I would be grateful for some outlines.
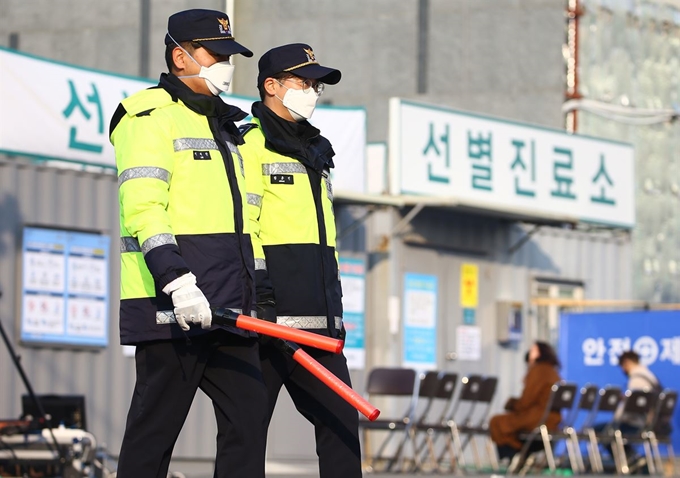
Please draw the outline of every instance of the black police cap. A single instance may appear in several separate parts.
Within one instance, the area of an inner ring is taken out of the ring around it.
[[[229,19],[226,14],[215,10],[197,9],[192,9],[176,13],[169,17],[167,32],[165,39],[165,45],[187,41],[196,42],[213,52],[222,55],[242,54],[247,57],[252,57],[254,53],[234,40]]]
[[[260,59],[258,63],[259,74],[258,75],[258,86],[263,84],[266,78],[284,72],[289,72],[297,76],[307,79],[314,79],[327,84],[337,84],[341,78],[341,73],[339,70],[321,66],[317,61],[311,46],[301,43],[282,45],[266,52]]]

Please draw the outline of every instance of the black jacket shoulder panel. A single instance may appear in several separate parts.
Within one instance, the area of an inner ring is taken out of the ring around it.
[[[127,114],[127,111],[121,102],[118,106],[111,119],[109,127],[109,138],[123,117]]]
[[[240,125],[238,129],[242,137],[243,137],[250,131],[257,128],[259,126],[255,123],[246,123],[241,125]]]

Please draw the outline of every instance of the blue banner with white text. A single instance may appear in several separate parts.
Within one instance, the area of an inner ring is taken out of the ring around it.
[[[575,382],[580,386],[590,383],[603,387],[609,384],[626,388],[627,379],[618,365],[618,358],[625,350],[633,350],[639,354],[641,363],[647,366],[658,378],[664,388],[680,390],[680,311],[637,311],[632,312],[598,313],[578,313],[562,315],[560,323],[559,356],[562,363],[562,375],[565,380]],[[673,424],[673,446],[677,448],[680,444],[680,410],[676,408]]]

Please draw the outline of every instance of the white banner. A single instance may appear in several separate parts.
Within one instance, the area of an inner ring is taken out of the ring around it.
[[[125,97],[156,84],[148,80],[111,74],[60,63],[0,48],[0,101],[3,117],[0,123],[0,153],[26,155],[40,158],[79,162],[106,167],[115,167],[115,155],[108,138],[110,120],[118,104]],[[362,108],[332,107],[320,105],[315,112],[312,123],[330,140],[336,153],[333,177],[335,190],[365,192],[366,111]],[[249,113],[255,98],[224,96],[225,100]]]
[[[392,194],[409,194],[445,197],[464,206],[511,213],[538,218],[573,218],[581,221],[630,228],[635,225],[634,188],[634,150],[628,144],[568,134],[564,132],[465,113],[438,107],[423,105],[394,98],[390,100],[390,188]]]

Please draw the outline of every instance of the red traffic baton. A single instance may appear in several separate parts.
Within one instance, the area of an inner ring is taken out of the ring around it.
[[[340,353],[344,345],[344,341],[277,324],[264,320],[240,314],[227,308],[220,307],[218,308],[212,308],[213,316],[213,324],[220,325],[228,325],[274,337],[292,341],[300,344],[335,353]]]
[[[336,393],[371,421],[376,420],[381,411],[375,407],[316,360],[296,344],[283,340],[279,340],[276,345],[285,352],[291,355],[293,359],[324,383]]]

